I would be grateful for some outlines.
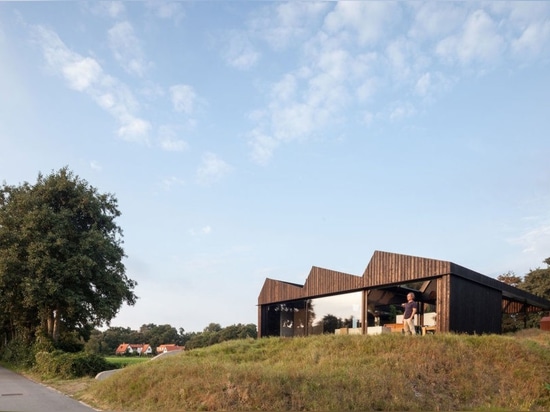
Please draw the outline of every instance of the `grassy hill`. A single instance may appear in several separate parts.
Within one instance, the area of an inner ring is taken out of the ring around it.
[[[474,336],[446,334],[410,337],[393,334],[373,336],[339,336],[329,335],[304,338],[271,338],[230,341],[207,348],[194,350],[166,358],[127,367],[104,381],[96,381],[77,397],[98,408],[114,411],[260,410],[312,410],[316,411],[347,410],[550,410],[550,333],[537,330],[527,330],[513,336]]]

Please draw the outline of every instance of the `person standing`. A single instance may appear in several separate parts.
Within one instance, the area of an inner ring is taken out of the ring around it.
[[[411,292],[407,294],[407,302],[403,304],[404,309],[403,322],[403,329],[405,334],[411,335],[415,335],[416,333],[414,322],[414,318],[417,312],[417,302],[413,299],[415,299],[415,294]]]

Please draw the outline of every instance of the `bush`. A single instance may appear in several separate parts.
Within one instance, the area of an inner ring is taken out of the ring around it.
[[[38,352],[35,357],[35,362],[34,371],[46,378],[57,378],[68,379],[89,376],[93,377],[99,372],[111,369],[117,369],[116,365],[109,363],[104,357],[94,354],[81,352],[79,353],[67,353],[60,351],[52,352]]]
[[[4,362],[14,367],[28,368],[32,366],[34,359],[34,355],[33,348],[27,343],[21,340],[16,339],[11,341],[5,346],[1,348],[0,353],[0,359]]]

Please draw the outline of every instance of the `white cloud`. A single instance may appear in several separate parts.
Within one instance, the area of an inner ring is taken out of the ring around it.
[[[228,37],[226,47],[224,54],[227,64],[237,69],[246,70],[251,68],[256,65],[260,57],[260,53],[255,49],[252,43],[249,39],[246,33],[242,32],[233,31],[228,34]]]
[[[403,38],[400,38],[390,42],[385,51],[385,55],[388,60],[389,68],[392,72],[394,78],[401,82],[409,79],[415,68],[411,62],[415,62],[417,57],[412,43]]]
[[[409,102],[396,102],[394,106],[391,110],[389,115],[389,119],[393,121],[399,120],[404,118],[409,117],[414,115],[416,111],[413,105]]]
[[[98,1],[94,2],[89,6],[91,11],[96,14],[106,16],[112,18],[116,18],[121,16],[125,11],[125,7],[123,1]]]
[[[161,185],[162,189],[166,191],[170,191],[171,190],[176,186],[181,186],[185,185],[185,181],[182,179],[178,178],[174,176],[172,176],[162,180]]]
[[[208,225],[203,227],[198,230],[194,229],[193,228],[188,231],[191,236],[197,236],[204,235],[208,235],[212,233],[212,229],[211,226]]]
[[[418,95],[424,96],[427,95],[432,83],[432,77],[431,73],[427,72],[428,73],[425,73],[420,77],[416,83],[415,89]]]
[[[93,170],[100,171],[103,169],[100,163],[94,160],[93,159],[90,163],[90,166]]]
[[[207,153],[202,156],[201,163],[197,171],[196,177],[199,184],[208,185],[217,181],[221,179],[230,172],[231,172],[232,168],[230,165],[213,153]]]
[[[180,112],[190,116],[194,112],[197,99],[197,96],[192,86],[183,84],[179,84],[170,87],[170,93],[173,107],[176,112]]]
[[[526,58],[531,59],[540,57],[544,52],[544,51],[549,49],[550,39],[550,21],[541,21],[530,24],[523,30],[520,37],[514,40],[511,45],[513,53],[520,58]]]
[[[160,145],[163,150],[176,152],[180,152],[186,150],[188,146],[187,142],[182,139],[177,138],[177,127],[169,125],[164,125],[159,128],[159,139]]]
[[[417,95],[431,101],[436,96],[448,91],[454,84],[454,79],[447,77],[442,72],[425,72],[418,78],[414,86],[414,90]]]
[[[354,32],[356,40],[362,46],[374,44],[389,34],[391,26],[400,20],[400,8],[396,6],[398,3],[388,2],[371,2],[351,1],[349,2],[338,2],[332,12],[328,14],[325,20],[325,28],[331,33],[335,33],[342,30]]]
[[[265,165],[268,164],[273,154],[274,150],[278,147],[279,143],[277,140],[270,136],[265,135],[261,130],[256,129],[250,132],[249,139],[249,144],[252,148],[251,155],[253,161],[261,165]]]
[[[269,7],[256,14],[249,23],[250,32],[261,37],[273,48],[277,50],[283,50],[295,42],[299,42],[308,38],[311,32],[311,28],[318,24],[317,22],[331,6],[329,2],[294,2],[278,2],[275,7]]]
[[[372,99],[375,95],[378,89],[377,80],[373,78],[367,78],[366,80],[357,86],[356,91],[356,96],[359,102],[366,102]]]
[[[154,11],[156,16],[162,19],[172,19],[177,23],[183,19],[185,15],[183,8],[181,4],[177,2],[159,1],[154,0],[152,1],[148,1],[145,3],[148,8]]]
[[[538,218],[533,218],[533,223],[520,234],[513,238],[509,238],[508,242],[513,245],[521,247],[521,251],[523,258],[518,262],[514,262],[517,266],[521,262],[522,271],[529,267],[529,271],[542,266],[544,260],[550,257],[550,225],[548,221],[543,222]]]
[[[126,140],[133,141],[146,141],[149,132],[151,128],[150,123],[141,119],[129,114],[121,117],[122,124],[118,130],[118,135]]]
[[[506,46],[503,38],[498,32],[498,24],[494,22],[490,15],[483,10],[477,10],[468,16],[464,24],[460,33],[448,37],[439,42],[435,51],[443,58],[451,62],[458,61],[463,64],[475,62],[492,62],[502,54]]]
[[[129,73],[137,76],[142,77],[145,73],[150,64],[146,61],[140,45],[140,43],[134,32],[133,26],[127,21],[123,21],[115,24],[108,32],[109,45],[115,58],[124,69]]]
[[[102,70],[98,63],[92,58],[84,58],[82,59],[68,63],[62,68],[63,74],[69,83],[70,87],[78,91],[84,91],[99,79],[102,73]]]
[[[440,39],[450,35],[450,34],[459,29],[467,15],[468,10],[457,2],[420,2],[418,3],[412,3],[414,15],[411,27],[408,31],[408,37],[421,44],[425,41],[429,44],[436,39]]]
[[[96,96],[96,101],[101,108],[106,109],[106,110],[111,108],[115,105],[116,101],[116,100],[112,93],[108,92],[103,93],[103,94]]]
[[[281,101],[290,101],[296,97],[297,87],[297,81],[296,76],[290,73],[286,73],[281,80],[273,85],[271,95]]]
[[[180,152],[186,150],[188,146],[186,142],[185,141],[181,139],[176,139],[171,137],[167,137],[162,139],[161,140],[161,148],[164,150],[169,151]]]
[[[358,124],[370,124],[374,121],[401,121],[422,111],[424,105],[432,104],[438,96],[449,91],[462,77],[485,72],[504,61],[512,52],[531,56],[548,52],[550,41],[550,23],[547,11],[538,16],[530,7],[539,9],[543,6],[508,5],[458,3],[338,2],[326,5],[307,16],[306,8],[279,5],[267,9],[273,17],[269,21],[269,30],[275,34],[279,23],[282,34],[292,27],[299,29],[293,32],[294,40],[300,36],[300,30],[309,32],[306,40],[292,44],[282,41],[278,44],[296,48],[292,51],[299,55],[298,66],[289,68],[267,88],[265,105],[254,112],[260,113],[248,134],[252,160],[260,164],[267,164],[280,144],[305,139],[318,134],[326,134],[327,129],[338,125],[350,107],[358,107]],[[263,20],[256,14],[249,25],[260,32],[259,25]],[[324,13],[325,17],[315,26],[318,17]],[[295,19],[299,15],[301,23]]]
[[[34,26],[32,30],[34,39],[41,48],[49,69],[63,77],[70,88],[87,94],[102,108],[112,115],[120,124],[118,135],[128,141],[147,142],[147,135],[150,129],[149,122],[138,117],[134,112],[138,107],[136,100],[126,86],[104,72],[99,63],[91,57],[85,57],[69,49],[54,31],[45,28],[41,26]]]

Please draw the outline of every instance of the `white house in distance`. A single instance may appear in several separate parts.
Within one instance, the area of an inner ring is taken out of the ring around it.
[[[149,355],[153,354],[152,347],[148,344],[135,344],[121,343],[116,350],[116,355],[125,355],[127,354],[140,356],[143,355]]]
[[[165,344],[158,346],[156,349],[156,353],[158,354],[170,352],[175,351],[181,351],[185,349],[185,347],[183,346],[179,346],[175,344]]]

